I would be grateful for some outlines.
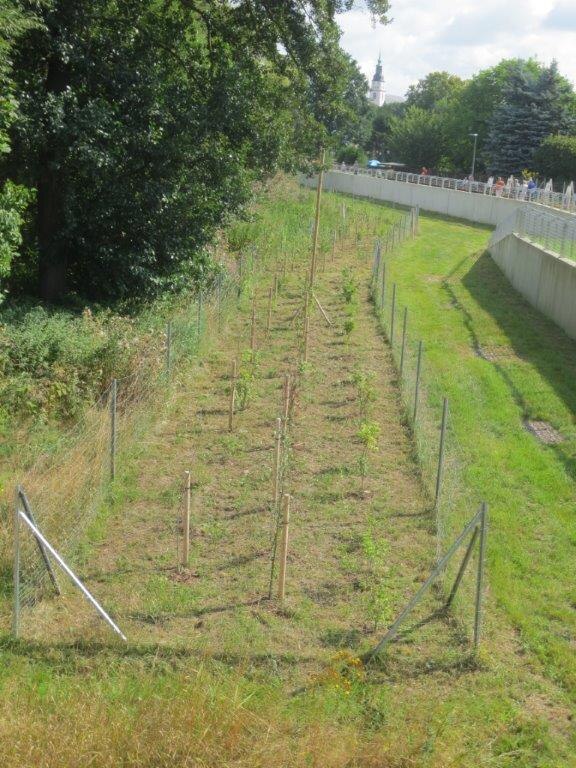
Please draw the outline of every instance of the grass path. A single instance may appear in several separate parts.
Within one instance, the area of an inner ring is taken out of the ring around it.
[[[22,721],[53,732],[49,747],[41,743],[44,767],[76,765],[69,744],[76,744],[76,755],[103,754],[93,765],[145,765],[316,766],[324,768],[435,766],[571,766],[573,741],[569,700],[561,687],[543,675],[540,661],[523,649],[510,625],[497,619],[499,597],[489,592],[487,631],[480,660],[471,659],[468,626],[450,616],[435,616],[442,594],[434,591],[415,616],[414,625],[372,669],[357,664],[357,655],[373,646],[386,626],[428,574],[436,554],[434,515],[414,454],[414,444],[403,413],[395,364],[380,332],[368,292],[374,220],[384,229],[399,213],[385,207],[347,200],[347,235],[340,240],[332,261],[330,237],[323,239],[326,268],[319,271],[316,293],[333,325],[313,312],[308,365],[300,365],[302,330],[294,316],[302,302],[301,288],[308,260],[307,222],[312,212],[313,194],[283,185],[261,206],[259,223],[250,230],[253,245],[259,249],[262,271],[251,281],[235,315],[199,364],[181,370],[170,394],[138,444],[123,454],[110,503],[91,533],[92,544],[82,570],[88,584],[114,615],[130,640],[127,648],[112,643],[105,629],[72,593],[62,601],[45,601],[26,616],[24,644],[4,646],[12,671],[0,679],[9,716],[0,735],[9,740],[19,727],[19,752],[5,750],[3,766],[19,765],[24,750],[35,751],[34,728],[22,728]],[[280,409],[283,375],[288,371],[300,381],[289,432],[290,458],[284,489],[293,495],[286,603],[267,599],[273,520],[270,507],[274,423]],[[250,286],[256,291],[259,323],[257,364],[247,408],[237,414],[234,432],[227,431],[228,376],[233,356],[241,360],[241,372],[249,373]],[[194,484],[191,568],[180,573],[175,566],[184,469],[192,469]],[[279,241],[269,234],[284,227],[289,257],[269,335],[265,333],[266,301]],[[473,253],[487,237],[484,230],[443,223],[450,235],[435,254]],[[361,481],[359,428],[363,421],[379,426],[378,449],[369,453],[367,479]],[[326,233],[342,225],[342,197],[327,195],[323,217]],[[425,220],[420,238],[401,253],[430,244]],[[399,279],[407,263],[402,254],[393,263]],[[49,718],[66,708],[67,728]],[[191,734],[187,748],[181,737],[183,728]],[[352,301],[345,301],[344,285],[351,289]],[[402,283],[402,296],[408,296],[408,279]],[[196,713],[191,723],[181,709]]]

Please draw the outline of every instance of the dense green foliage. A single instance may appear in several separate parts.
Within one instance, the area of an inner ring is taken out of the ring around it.
[[[351,144],[343,147],[336,153],[336,158],[339,163],[345,163],[348,165],[352,165],[355,163],[362,165],[366,164],[368,158],[361,146]]]
[[[443,71],[430,73],[416,84],[409,87],[407,93],[406,106],[411,106],[418,107],[425,110],[431,110],[447,98],[451,98],[458,94],[462,89],[464,83],[458,76],[452,75]]]
[[[0,0],[0,157],[10,151],[9,130],[16,116],[17,105],[10,76],[12,50],[19,36],[33,26],[33,19],[10,0]],[[24,210],[32,195],[28,190],[0,176],[0,281],[8,276],[11,263],[22,241],[21,234]],[[0,301],[3,295],[3,284],[0,282]]]
[[[41,4],[21,2],[35,10],[36,24],[10,41],[15,113],[11,122],[12,151],[1,167],[5,177],[36,191],[26,243],[13,276],[13,288],[39,292],[44,299],[59,300],[71,293],[93,299],[144,298],[201,277],[209,263],[202,251],[218,227],[240,211],[249,198],[253,183],[280,167],[293,168],[317,153],[320,144],[355,139],[366,108],[366,84],[355,63],[341,50],[334,15],[353,6],[350,1],[300,3],[295,0],[279,4],[262,1],[120,0],[47,0]],[[372,0],[367,7],[377,20],[386,22],[387,0]]]
[[[535,74],[521,65],[515,67],[504,89],[502,101],[497,107],[494,113],[486,147],[489,169],[502,173],[519,173],[532,166],[535,153],[547,136],[553,133],[567,131],[572,127],[573,117],[570,113],[570,107],[573,106],[574,94],[572,88],[558,73],[555,63]]]
[[[546,138],[534,155],[534,169],[546,176],[563,179],[567,181],[576,180],[576,135],[554,135]]]
[[[469,80],[463,81],[445,72],[433,72],[409,89],[407,100],[403,105],[385,105],[376,111],[372,124],[372,134],[365,144],[366,148],[376,152],[381,159],[401,161],[414,168],[424,165],[440,173],[469,174],[474,140],[472,134],[478,134],[476,172],[518,173],[531,167],[534,154],[544,139],[552,133],[569,132],[576,116],[576,97],[570,83],[559,74],[555,64],[546,67],[533,60],[512,59],[480,72]],[[555,176],[568,176],[561,159]]]
[[[87,400],[94,400],[113,377],[125,375],[130,369],[139,335],[130,320],[105,313],[93,314],[87,311],[80,317],[62,310],[50,312],[40,307],[29,307],[20,309],[6,309],[2,312],[0,334],[0,425],[13,425],[30,418],[42,421],[49,421],[56,417],[66,419],[77,415]]]

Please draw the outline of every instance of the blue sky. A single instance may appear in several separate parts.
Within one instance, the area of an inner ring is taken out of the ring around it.
[[[444,70],[466,77],[505,58],[516,57],[536,57],[545,64],[556,58],[560,71],[576,85],[576,0],[392,0],[391,16],[393,21],[390,25],[373,27],[368,12],[355,10],[338,17],[343,33],[341,44],[358,62],[365,75],[371,79],[379,50],[382,54],[384,75],[388,93],[402,95],[410,85],[434,70]]]

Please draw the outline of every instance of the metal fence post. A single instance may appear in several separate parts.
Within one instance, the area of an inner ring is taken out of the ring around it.
[[[110,399],[110,474],[111,480],[115,480],[116,468],[116,448],[117,426],[116,422],[117,418],[117,379],[113,378],[111,386]]]
[[[390,345],[393,349],[394,337],[395,312],[396,296],[396,283],[393,283],[392,290],[391,315],[390,338]]]
[[[185,499],[183,533],[183,566],[187,567],[189,563],[190,537],[191,498],[191,475],[190,471],[185,471]]]
[[[413,424],[416,425],[417,416],[419,400],[420,377],[421,373],[421,367],[423,347],[423,342],[419,340],[417,363],[416,376],[414,398]]]
[[[402,378],[404,365],[406,342],[407,329],[408,315],[408,309],[406,306],[404,312],[403,324],[402,341],[400,363],[400,378]]]
[[[445,446],[445,439],[447,422],[448,408],[448,398],[443,398],[443,406],[440,436],[439,452],[437,474],[436,480],[435,495],[434,509],[438,510],[440,498],[443,472],[443,466]]]
[[[384,310],[385,304],[385,299],[386,277],[386,263],[384,260],[382,263],[382,272],[381,291],[380,306],[381,310]]]
[[[20,499],[19,486],[16,489],[14,505],[14,514],[13,521],[14,529],[13,533],[14,537],[13,542],[13,606],[12,631],[15,638],[19,638],[20,620],[20,520],[19,509]]]
[[[171,353],[172,331],[172,323],[168,321],[166,328],[166,374],[168,379],[170,378],[171,370]]]
[[[482,512],[480,526],[480,535],[478,559],[478,565],[476,591],[475,608],[474,639],[474,650],[477,651],[479,645],[481,634],[482,612],[483,580],[484,570],[485,548],[487,528],[488,506],[486,502],[482,502]]]
[[[562,235],[560,249],[560,254],[563,258],[564,256],[564,251],[566,242],[566,238],[568,229],[568,223],[566,220],[563,224],[562,231]]]

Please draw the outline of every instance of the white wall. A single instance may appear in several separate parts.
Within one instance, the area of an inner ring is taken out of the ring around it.
[[[535,307],[565,330],[571,337],[576,339],[576,264],[510,233],[488,248],[491,256],[515,288]],[[524,207],[551,210],[539,204],[473,193],[387,180],[382,178],[336,171],[325,172],[324,188],[363,197],[410,206],[418,206],[425,210],[474,222],[496,226],[509,217],[516,210]],[[318,177],[302,177],[301,182],[310,187],[316,187]],[[555,214],[574,220],[574,214],[554,210]]]
[[[388,202],[392,202],[407,206],[418,206],[424,210],[483,224],[495,226],[507,218],[517,209],[528,206],[543,209],[541,205],[529,202],[437,187],[429,187],[411,183],[394,181],[362,174],[332,170],[324,173],[324,190],[332,190]],[[317,177],[301,177],[302,183],[310,187],[316,187]]]
[[[490,247],[490,255],[516,289],[535,307],[565,330],[568,335],[576,339],[576,264],[521,238],[515,234],[511,234]]]

